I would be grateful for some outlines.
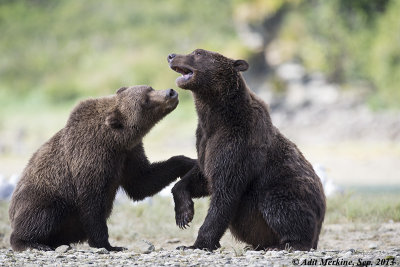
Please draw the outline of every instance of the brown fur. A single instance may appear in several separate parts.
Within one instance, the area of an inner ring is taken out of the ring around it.
[[[192,198],[212,195],[208,213],[192,248],[213,250],[220,246],[219,241],[228,227],[237,239],[252,245],[257,249],[283,249],[288,246],[298,250],[316,249],[326,207],[325,198],[320,180],[309,163],[295,145],[281,134],[272,124],[266,104],[255,95],[246,85],[240,73],[248,69],[248,63],[243,60],[233,60],[214,52],[198,49],[187,55],[170,54],[168,60],[171,68],[184,75],[176,80],[178,86],[192,91],[198,116],[197,139],[198,164],[177,183],[172,190],[175,202],[176,222],[180,227],[184,227],[192,220],[194,212]]]
[[[13,231],[10,240],[13,249],[18,251],[30,248],[49,250],[61,245],[88,240],[90,247],[103,247],[109,250],[121,250],[122,248],[111,246],[108,241],[108,233],[106,221],[110,214],[117,189],[121,186],[132,200],[140,200],[156,193],[178,177],[183,175],[194,165],[194,160],[181,156],[173,157],[166,161],[151,164],[146,157],[142,143],[142,138],[156,123],[175,108],[178,103],[178,94],[172,90],[156,91],[147,86],[121,87],[115,95],[83,101],[73,110],[65,127],[58,132],[33,155],[25,169],[12,197],[9,214]]]

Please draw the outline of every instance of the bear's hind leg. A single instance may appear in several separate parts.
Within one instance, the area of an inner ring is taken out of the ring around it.
[[[279,239],[279,244],[266,248],[270,250],[276,249],[281,250],[291,248],[295,250],[300,250],[307,251],[315,247],[315,241],[317,233],[317,220],[315,214],[311,208],[307,206],[307,203],[304,203],[297,199],[295,195],[286,190],[274,190],[273,192],[269,192],[261,203],[259,204],[259,208],[266,222],[277,235]]]
[[[60,240],[56,240],[55,233],[59,230],[60,224],[64,216],[63,208],[55,207],[53,202],[52,207],[40,207],[42,208],[35,207],[28,210],[27,209],[19,214],[13,221],[13,231],[10,237],[10,242],[13,250],[20,251],[31,248],[42,250],[54,250],[54,244],[64,243]]]
[[[10,243],[14,251],[23,251],[30,248],[35,249],[46,251],[50,251],[55,249],[51,247],[46,245],[33,242],[25,241],[17,237],[16,237],[14,233],[12,233],[10,237]]]

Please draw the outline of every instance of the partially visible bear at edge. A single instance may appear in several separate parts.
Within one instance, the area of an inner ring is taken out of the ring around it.
[[[34,154],[25,169],[12,197],[9,214],[13,231],[10,238],[11,247],[17,251],[33,248],[44,250],[51,250],[60,245],[88,240],[89,245],[93,247],[102,247],[112,251],[119,251],[124,248],[111,246],[108,240],[108,231],[106,221],[111,212],[117,189],[121,186],[132,200],[141,200],[158,192],[178,177],[183,175],[193,167],[196,161],[183,156],[176,156],[162,162],[150,163],[145,155],[142,139],[154,125],[178,105],[178,93],[171,89],[157,91],[147,86],[121,87],[115,95],[82,101],[73,110],[65,127],[57,133]]]
[[[243,60],[232,60],[217,53],[199,49],[187,55],[169,54],[168,59],[170,67],[175,71],[183,75],[176,80],[177,86],[192,91],[198,117],[198,125],[196,133],[196,145],[198,156],[198,164],[176,183],[172,190],[175,203],[176,223],[181,227],[185,227],[193,219],[194,211],[192,199],[212,195],[206,219],[200,229],[194,245],[180,248],[195,248],[213,250],[220,247],[220,240],[228,227],[237,239],[252,245],[254,249],[281,250],[290,247],[295,250],[308,250],[317,248],[318,240],[325,214],[326,204],[322,185],[312,166],[293,143],[282,135],[272,124],[267,105],[248,88],[240,72],[248,69],[248,63]]]

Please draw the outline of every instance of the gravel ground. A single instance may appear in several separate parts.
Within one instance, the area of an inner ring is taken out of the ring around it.
[[[199,250],[178,251],[174,248],[183,245],[191,245],[195,239],[206,212],[207,201],[200,201],[195,203],[197,214],[191,227],[185,230],[181,230],[174,225],[172,207],[170,203],[163,198],[156,198],[151,206],[147,204],[137,205],[116,205],[115,210],[109,222],[110,243],[115,246],[122,246],[129,249],[122,252],[108,252],[107,250],[90,248],[86,243],[69,246],[62,246],[53,251],[48,252],[33,250],[29,250],[22,252],[12,252],[9,243],[10,227],[6,217],[7,205],[0,209],[0,266],[149,266],[292,266],[296,265],[305,266],[361,266],[360,262],[365,262],[364,266],[400,266],[400,222],[386,221],[379,221],[373,222],[371,217],[369,222],[357,221],[341,223],[327,223],[323,226],[317,251],[308,252],[292,251],[256,251],[246,250],[244,243],[237,242],[228,231],[221,240],[222,248],[212,253]],[[332,222],[332,214],[327,218]]]
[[[106,266],[130,266],[134,265],[143,266],[293,266],[297,265],[306,266],[327,266],[331,265],[342,266],[367,266],[394,265],[400,266],[400,249],[396,249],[384,251],[373,251],[365,252],[352,249],[340,251],[331,250],[306,252],[296,251],[247,251],[243,252],[224,250],[219,250],[213,253],[199,250],[189,250],[185,251],[171,250],[165,250],[161,249],[157,251],[142,253],[138,253],[133,251],[117,252],[109,252],[104,249],[97,249],[87,248],[85,249],[73,248],[65,252],[66,248],[62,247],[58,251],[44,252],[35,250],[16,253],[9,249],[2,249],[0,255],[0,266],[7,266]]]
[[[188,245],[191,241],[174,238],[165,241],[158,239],[154,241],[154,245],[147,241],[110,240],[112,245],[122,245],[128,247],[128,250],[121,252],[109,252],[104,249],[97,249],[91,248],[86,244],[73,245],[72,247],[62,246],[53,251],[48,252],[33,250],[29,250],[22,252],[14,252],[9,248],[0,249],[0,266],[132,266],[262,266],[293,266],[297,265],[304,266],[400,266],[400,223],[389,222],[380,224],[329,224],[324,226],[320,239],[320,244],[318,250],[309,252],[295,251],[254,251],[243,248],[246,244],[234,242],[229,233],[225,235],[221,243],[223,247],[215,252],[210,252],[199,250],[176,251],[175,247],[184,244]]]

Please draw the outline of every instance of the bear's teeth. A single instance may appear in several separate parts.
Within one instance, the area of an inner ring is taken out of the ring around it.
[[[174,70],[175,71],[181,74],[182,74],[182,76],[193,73],[189,70],[189,69],[177,67],[173,68]]]

